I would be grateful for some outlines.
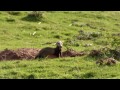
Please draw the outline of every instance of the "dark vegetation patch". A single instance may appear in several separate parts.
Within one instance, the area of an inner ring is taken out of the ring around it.
[[[53,35],[55,36],[53,37],[59,39],[63,37],[60,35]]]
[[[8,11],[9,14],[14,15],[20,15],[22,13],[18,11]]]
[[[43,17],[43,12],[39,11],[33,11],[29,13],[26,17],[22,18],[22,20],[27,21],[33,21],[31,22],[41,21]]]
[[[120,50],[116,49],[112,49],[106,47],[96,50],[91,50],[88,56],[96,58],[111,58],[112,57],[118,60],[120,60]]]
[[[33,74],[31,74],[26,77],[29,79],[35,79],[36,76]]]
[[[11,18],[6,18],[6,21],[9,22],[15,22],[15,19]]]
[[[90,72],[86,73],[80,76],[83,78],[91,78],[95,77],[95,73],[93,72]]]

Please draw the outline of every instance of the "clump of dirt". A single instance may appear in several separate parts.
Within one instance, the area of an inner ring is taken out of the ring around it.
[[[115,59],[120,60],[120,50],[110,50],[110,52],[113,56]]]
[[[15,60],[20,59],[19,55],[13,50],[10,50],[6,49],[5,50],[0,52],[0,60],[8,60],[17,59]]]
[[[6,49],[2,51],[0,51],[0,60],[21,60],[26,59],[27,60],[34,59],[37,54],[39,53],[40,49],[26,48],[19,48],[21,49],[14,50],[10,50]],[[86,54],[83,52],[77,52],[73,50],[69,50],[62,52],[63,57],[69,57],[82,56]],[[48,56],[48,58],[57,58],[57,57],[53,55],[49,55],[51,56]]]
[[[20,49],[15,50],[11,50],[5,49],[4,51],[0,51],[0,60],[16,60],[29,59],[34,59],[34,58],[39,51],[41,49],[36,49],[26,48],[22,48]]]
[[[83,52],[77,52],[74,50],[69,50],[65,51],[62,53],[63,57],[70,57],[81,56],[85,55],[85,52],[81,51]]]
[[[17,49],[15,52],[19,55],[20,59],[34,59],[36,55],[39,51],[41,49],[37,49],[27,48],[20,48],[22,49]]]
[[[96,60],[96,64],[103,65],[115,65],[117,61],[118,60],[116,60],[113,58],[103,58],[105,59],[101,59],[97,61]]]
[[[103,53],[99,50],[92,50],[89,55],[93,57],[98,57],[102,55]]]

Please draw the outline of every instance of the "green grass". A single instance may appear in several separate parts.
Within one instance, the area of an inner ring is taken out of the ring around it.
[[[0,62],[0,70],[1,68],[0,74],[0,78],[15,79],[22,79],[20,78],[27,79],[88,79],[103,78],[120,78],[120,68],[120,64],[118,64],[114,66],[100,66],[95,64],[94,60],[91,60],[85,57],[76,57],[74,58],[68,58],[54,59],[50,59],[39,61],[40,60],[29,61],[25,60],[21,61],[6,61]]]
[[[28,21],[23,19],[28,15],[28,11],[21,11],[20,14],[16,15],[9,14],[9,13],[5,11],[5,12],[1,11],[0,14],[0,50],[4,50],[6,48],[10,49],[25,48],[41,48],[49,46],[51,47],[55,47],[54,43],[59,40],[64,41],[64,45],[63,50],[66,50],[67,47],[71,48],[77,51],[89,51],[93,49],[98,49],[102,47],[109,46],[107,47],[113,48],[111,45],[113,41],[113,37],[120,37],[116,36],[112,36],[112,34],[119,33],[120,31],[120,23],[120,12],[116,11],[66,11],[62,11],[44,12],[43,18],[38,21]],[[43,78],[48,79],[50,78],[55,79],[59,78],[60,79],[83,79],[94,78],[92,79],[101,78],[120,78],[120,74],[119,72],[120,64],[118,63],[117,65],[111,66],[99,66],[95,64],[96,59],[85,56],[86,57],[64,58],[55,59],[37,60],[28,60],[16,61],[18,60],[12,61],[1,61],[0,64],[0,78],[8,78],[13,79],[11,78],[19,79],[23,78],[24,79],[28,79],[32,78],[37,79]],[[79,31],[82,30],[86,33],[98,32],[102,34],[102,36],[94,38],[90,40],[80,40],[75,37],[79,35]],[[85,44],[93,44],[92,46],[88,47],[84,47]],[[71,44],[67,43],[67,39],[73,42]],[[47,42],[51,42],[51,44],[46,44]]]

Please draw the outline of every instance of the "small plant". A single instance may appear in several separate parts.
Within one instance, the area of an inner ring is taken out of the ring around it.
[[[31,12],[27,15],[27,16],[23,18],[23,20],[30,21],[40,21],[43,17],[43,13],[45,12],[41,11],[33,11]]]
[[[27,15],[31,17],[42,18],[43,16],[43,12],[38,11],[34,11],[30,13]]]

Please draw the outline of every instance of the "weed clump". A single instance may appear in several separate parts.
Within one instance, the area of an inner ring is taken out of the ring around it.
[[[101,57],[102,56],[102,52],[99,50],[92,50],[89,55],[93,57]]]
[[[34,11],[30,13],[27,15],[30,17],[42,18],[43,16],[43,12],[38,11]]]
[[[112,49],[107,47],[102,48],[97,50],[92,50],[90,51],[89,56],[96,58],[108,58],[112,57],[118,60],[120,60],[120,50],[116,49]]]
[[[80,30],[78,35],[75,37],[79,40],[89,40],[100,37],[101,36],[103,35],[99,32],[85,32],[82,30]]]
[[[43,17],[43,12],[41,11],[33,11],[29,13],[26,17],[22,18],[22,20],[29,21],[41,21],[41,20]]]
[[[97,58],[101,58],[108,57],[112,57],[112,54],[110,52],[111,49],[107,47],[102,47],[104,48],[101,48],[97,50],[91,50],[89,54],[89,56]]]

